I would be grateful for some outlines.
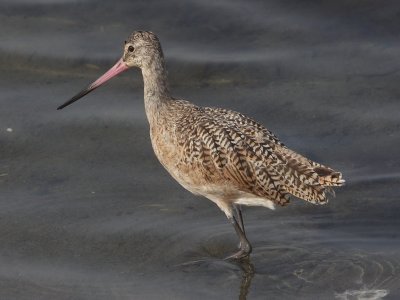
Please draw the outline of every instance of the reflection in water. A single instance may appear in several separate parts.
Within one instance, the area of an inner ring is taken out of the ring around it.
[[[242,279],[240,287],[239,298],[239,300],[246,300],[248,295],[251,284],[251,282],[253,278],[255,273],[254,269],[254,265],[251,263],[250,258],[244,258],[238,262],[243,272],[242,275]]]
[[[255,269],[253,264],[250,258],[244,258],[238,261],[232,260],[226,260],[206,258],[207,259],[203,259],[186,262],[182,264],[177,265],[177,267],[184,267],[186,271],[190,271],[192,272],[196,269],[203,269],[210,270],[208,269],[220,270],[217,272],[226,272],[227,270],[232,271],[237,274],[240,273],[241,277],[241,281],[238,281],[239,287],[239,300],[246,300],[248,294],[250,290],[251,284],[255,274]]]
[[[175,267],[184,268],[186,272],[193,272],[196,268],[198,271],[203,270],[207,270],[207,274],[210,269],[212,269],[220,274],[227,272],[240,273],[241,280],[237,281],[239,288],[239,300],[246,300],[248,294],[250,290],[252,280],[255,274],[255,270],[254,266],[249,258],[244,258],[238,261],[232,260],[225,260],[209,258],[203,258],[205,259],[194,260],[177,265]]]
[[[352,299],[361,299],[378,300],[382,299],[389,294],[389,290],[385,289],[370,289],[366,287],[369,285],[364,285],[364,288],[357,290],[347,290],[342,293],[334,293],[335,299],[349,300]],[[253,264],[250,258],[244,258],[233,263],[239,266],[242,272],[242,279],[240,283],[239,296],[239,300],[246,300],[250,290],[251,284],[255,274],[255,269]],[[307,280],[306,278],[302,278],[295,270],[293,273],[300,281],[304,281],[312,286],[316,282]],[[368,276],[368,271],[364,267],[362,261],[352,262],[361,265],[359,265],[363,270],[363,276]],[[381,286],[381,282],[379,282],[379,278],[374,277],[374,284]],[[378,275],[384,275],[385,271],[385,267],[383,265]],[[337,267],[332,264],[328,264],[331,271]],[[379,263],[371,258],[371,263],[374,264]],[[318,268],[316,264],[313,269]],[[346,274],[341,272],[343,276]],[[385,281],[389,280],[387,277]],[[303,269],[300,270],[304,271]]]

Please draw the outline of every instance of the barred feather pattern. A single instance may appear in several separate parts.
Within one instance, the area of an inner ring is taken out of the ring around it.
[[[326,204],[330,191],[330,187],[343,185],[344,181],[340,172],[312,161],[286,147],[274,134],[260,124],[240,113],[225,109],[194,106],[189,102],[181,100],[170,100],[157,107],[157,118],[150,122],[153,147],[158,158],[175,179],[192,192],[213,198],[219,197],[228,199],[233,189],[246,194],[272,201],[276,204],[283,206],[288,204],[291,195],[315,204]],[[213,195],[207,195],[203,191],[207,185],[220,187],[220,192],[213,191]],[[229,185],[230,189],[223,188]]]

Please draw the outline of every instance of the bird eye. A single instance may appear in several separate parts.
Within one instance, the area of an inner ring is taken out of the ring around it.
[[[134,47],[133,46],[129,46],[128,49],[129,52],[133,52],[134,51]]]

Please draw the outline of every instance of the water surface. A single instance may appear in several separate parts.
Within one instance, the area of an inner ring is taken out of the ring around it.
[[[383,5],[375,1],[326,1],[322,3],[289,1],[129,1],[110,2],[45,0],[33,4],[29,1],[4,1],[0,3],[0,102],[0,298],[9,299],[387,299],[400,299],[399,211],[400,155],[399,54],[400,4],[389,0]],[[238,110],[258,120],[272,130],[291,148],[343,172],[348,183],[328,205],[317,207],[295,199],[289,207],[272,211],[262,208],[244,208],[248,236],[254,247],[251,260],[238,263],[221,260],[235,249],[238,239],[222,213],[208,200],[191,195],[170,178],[152,153],[144,111],[141,77],[139,71],[129,71],[62,112],[54,109],[111,66],[121,55],[123,41],[134,29],[149,29],[157,33],[163,43],[173,94],[201,105],[218,106]]]

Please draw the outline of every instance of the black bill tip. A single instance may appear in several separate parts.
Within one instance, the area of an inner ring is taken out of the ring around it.
[[[67,101],[63,104],[58,107],[57,106],[57,110],[60,110],[71,104],[75,102],[86,95],[94,89],[92,88],[89,87],[89,88],[83,90],[77,94],[69,100]]]
[[[73,103],[89,93],[106,82],[113,77],[126,70],[130,68],[125,64],[122,57],[121,59],[119,59],[115,65],[100,77],[86,88],[57,108],[57,110],[60,110],[69,105]]]

